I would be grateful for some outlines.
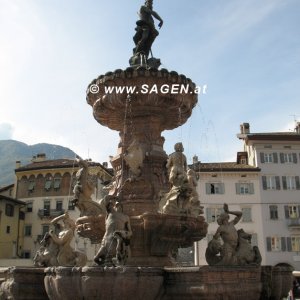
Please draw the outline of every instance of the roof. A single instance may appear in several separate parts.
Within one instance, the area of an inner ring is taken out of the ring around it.
[[[13,198],[2,195],[0,195],[0,200],[4,200],[13,202],[13,203],[22,205],[26,205],[27,204],[23,201],[18,200]]]
[[[207,163],[203,163],[199,162],[197,163],[190,166],[190,167],[196,171],[201,172],[260,172],[261,169],[256,167],[251,166],[246,164],[239,164],[235,162],[223,162]]]
[[[9,184],[11,185],[4,186],[0,188],[0,193],[8,190],[14,187],[14,184]]]
[[[77,162],[73,160],[69,159],[58,159],[54,160],[48,160],[33,162],[31,163],[16,169],[15,170],[16,174],[18,172],[34,170],[56,169],[67,168],[71,168],[75,167],[78,168],[79,166]],[[111,171],[103,166],[102,164],[95,162],[89,161],[89,166],[93,167],[94,166],[98,166],[111,175],[112,175]]]
[[[277,141],[275,140],[282,141],[300,141],[300,134],[296,132],[291,132],[293,131],[289,132],[278,132],[258,133],[253,133],[243,134],[239,134],[236,136],[240,139],[243,139],[247,141],[250,140],[262,140]]]

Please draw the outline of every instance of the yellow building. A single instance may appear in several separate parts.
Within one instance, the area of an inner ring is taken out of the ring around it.
[[[23,240],[22,235],[24,224],[24,218],[25,216],[22,210],[26,203],[10,197],[13,193],[14,185],[10,185],[0,189],[0,259],[7,258],[7,259],[12,258],[20,257],[21,253],[23,250]]]
[[[16,177],[16,187],[15,192],[17,198],[25,202],[25,219],[24,228],[21,234],[24,240],[22,254],[22,258],[33,258],[40,245],[39,243],[44,234],[50,230],[52,219],[68,211],[71,218],[75,221],[79,216],[81,212],[74,208],[71,202],[73,198],[73,188],[76,181],[76,173],[79,169],[79,165],[76,161],[69,159],[60,159],[48,160],[45,154],[39,154],[33,158],[31,163],[21,166],[21,162],[18,161],[15,171]],[[112,174],[105,163],[103,165],[99,163],[88,161],[90,174],[97,175],[97,181],[94,193],[93,200],[97,201],[103,197],[103,192],[102,188],[103,184],[111,180]],[[76,235],[72,245],[76,249],[80,250],[86,253],[89,259],[92,259],[99,246],[91,243],[88,239],[84,239]]]

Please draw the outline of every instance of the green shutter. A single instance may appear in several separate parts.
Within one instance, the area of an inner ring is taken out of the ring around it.
[[[236,190],[236,194],[240,194],[240,183],[235,183]]]
[[[206,183],[206,194],[211,194],[211,184],[210,183]]]
[[[282,251],[286,251],[286,238],[285,237],[281,237],[281,249]]]
[[[279,176],[275,176],[276,188],[278,190],[280,190],[280,177]]]
[[[287,190],[287,181],[286,176],[282,176],[282,182],[284,191],[285,190]]]
[[[264,157],[264,153],[262,151],[260,154],[260,159],[261,163],[265,163]]]
[[[267,190],[267,183],[266,176],[262,176],[262,180],[263,190]]]
[[[278,155],[275,151],[275,153],[273,153],[273,161],[274,163],[278,163]]]
[[[267,251],[272,251],[271,242],[271,237],[267,237],[266,239],[267,247]]]

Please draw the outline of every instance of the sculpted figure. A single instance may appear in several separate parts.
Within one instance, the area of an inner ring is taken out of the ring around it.
[[[163,24],[163,20],[161,18],[153,9],[153,0],[146,0],[144,5],[140,9],[139,14],[140,20],[137,21],[136,33],[133,38],[136,46],[133,51],[135,55],[136,54],[142,53],[148,58],[152,45],[155,39],[159,34],[159,33],[155,28],[154,20],[153,17],[160,21],[157,27],[161,28]]]
[[[256,246],[251,247],[251,241],[252,235],[247,233],[242,229],[238,229],[238,241],[237,256],[238,264],[241,265],[253,264],[254,265],[260,265],[262,260],[262,258],[258,247]]]
[[[57,257],[59,249],[58,245],[54,243],[49,233],[47,232],[44,236],[42,240],[40,242],[41,247],[38,249],[33,259],[34,266],[39,267],[59,266],[57,259]]]
[[[132,233],[131,229],[130,220],[128,216],[123,213],[122,205],[118,201],[114,204],[111,200],[107,205],[106,209],[107,213],[105,223],[105,230],[106,230],[99,249],[98,252],[94,258],[95,263],[99,265],[108,264],[113,264],[113,256],[115,253],[115,258],[118,264],[125,264],[127,259],[130,254],[129,244]]]
[[[94,192],[96,186],[97,176],[89,174],[89,167],[88,162],[79,158],[77,161],[80,167],[76,174],[76,183],[73,190],[74,196],[72,202],[81,212],[80,216],[96,216],[103,212],[102,208],[96,202],[91,199],[91,197]]]
[[[57,236],[52,229],[49,234],[54,243],[58,246],[58,252],[57,257],[58,265],[63,266],[83,266],[86,264],[87,258],[85,254],[79,251],[75,251],[70,245],[71,242],[74,236],[75,222],[69,217],[68,212],[62,215],[55,218],[51,221],[51,224],[56,224],[61,221],[60,225],[61,229]]]
[[[183,184],[184,180],[188,179],[187,178],[187,161],[185,156],[183,153],[184,149],[182,143],[178,142],[180,143],[176,143],[174,147],[175,151],[174,153],[170,154],[166,166],[168,170],[170,183],[174,186],[179,186]]]
[[[208,244],[205,255],[207,261],[209,265],[259,265],[261,262],[261,257],[260,252],[257,246],[251,247],[251,234],[246,233],[243,229],[236,230],[235,225],[238,223],[242,216],[242,212],[238,211],[229,211],[227,204],[225,202],[224,207],[224,212],[219,216],[217,220],[219,227],[216,233],[213,238]],[[236,216],[233,221],[229,221],[229,214],[232,214]],[[223,243],[221,245],[220,238]]]
[[[222,252],[222,259],[221,263],[225,265],[231,265],[235,259],[236,255],[236,249],[238,245],[238,234],[235,226],[240,220],[242,216],[242,212],[238,211],[229,211],[227,204],[225,202],[224,207],[224,212],[218,217],[217,222],[219,226],[213,238],[216,239],[221,238],[223,242]],[[232,221],[229,221],[230,217],[229,214],[232,214],[236,216]]]
[[[74,196],[73,200],[74,202],[79,201],[83,195],[85,199],[89,199],[93,193],[94,189],[94,186],[88,180],[88,165],[87,161],[80,159],[81,158],[75,160],[78,162],[80,169],[77,171],[76,176],[76,183],[73,190]]]
[[[190,196],[189,200],[190,212],[191,215],[196,217],[203,213],[203,208],[204,207],[200,206],[199,196],[198,193],[196,189],[197,187],[197,183],[196,174],[194,170],[190,169],[188,169],[187,174],[187,178],[190,189],[191,189]]]

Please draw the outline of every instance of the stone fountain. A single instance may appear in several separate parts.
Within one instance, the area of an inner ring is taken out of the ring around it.
[[[164,69],[158,69],[160,60],[152,56],[151,46],[158,34],[152,16],[159,21],[160,28],[164,20],[152,9],[152,1],[148,0],[141,8],[134,38],[135,45],[129,68],[105,73],[92,81],[87,90],[87,103],[93,108],[93,115],[98,123],[119,132],[120,140],[116,155],[110,159],[114,170],[114,180],[108,188],[108,195],[97,203],[92,201],[85,166],[78,174],[78,188],[74,190],[75,194],[74,203],[81,212],[81,217],[75,222],[78,234],[95,242],[102,241],[99,253],[94,259],[98,265],[87,267],[50,267],[45,269],[45,289],[49,299],[194,299],[246,299],[250,300],[267,299],[280,299],[289,287],[290,271],[255,265],[223,264],[200,267],[175,267],[173,255],[179,248],[189,247],[206,236],[207,226],[196,190],[193,170],[188,170],[181,142],[175,145],[175,152],[168,157],[163,147],[165,140],[161,134],[165,130],[172,130],[184,124],[190,116],[198,100],[195,84],[184,75]],[[119,258],[122,244],[127,249],[126,258]],[[13,287],[7,283],[5,295],[13,295]],[[32,270],[30,275],[36,274],[36,278],[41,282],[41,269],[36,269],[35,274]],[[275,296],[272,288],[280,284],[280,288]],[[22,270],[11,270],[11,274],[15,273],[16,279]],[[219,260],[219,256],[212,256],[211,261]],[[10,299],[26,299],[19,296]],[[8,281],[13,282],[13,274]],[[41,296],[33,299],[45,299]],[[122,207],[120,212],[116,206]]]

